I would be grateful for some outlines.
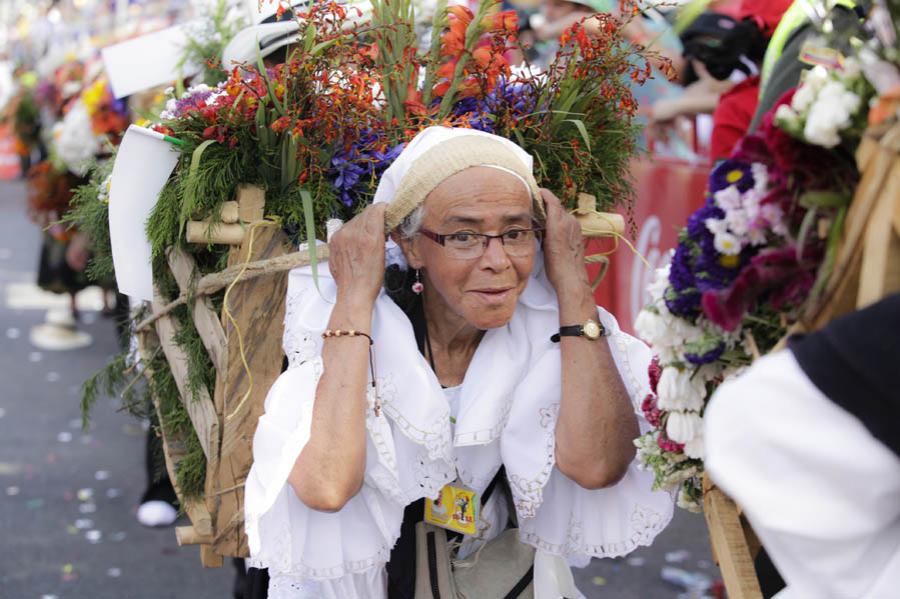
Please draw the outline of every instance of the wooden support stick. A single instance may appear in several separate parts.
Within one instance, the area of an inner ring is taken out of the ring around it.
[[[291,253],[275,258],[251,262],[245,266],[241,264],[235,265],[219,272],[207,275],[200,279],[194,291],[195,296],[208,295],[214,293],[224,288],[231,283],[245,267],[241,280],[246,281],[262,276],[272,275],[291,270],[295,268],[310,265],[309,252],[305,250]],[[177,307],[186,303],[189,294],[183,293],[176,300],[158,308],[154,307],[154,313],[136,325],[135,331],[140,331],[151,325],[158,319],[167,314]],[[319,246],[316,251],[317,257],[320,262],[328,261],[328,246]]]
[[[238,223],[240,219],[239,206],[236,201],[227,201],[222,204],[220,215],[222,223],[231,224]]]
[[[202,544],[209,545],[214,541],[214,537],[210,534],[202,534],[196,530],[194,526],[180,526],[175,528],[176,539],[179,546],[192,545],[198,545]]]
[[[713,553],[719,565],[730,599],[762,599],[763,595],[759,584],[748,544],[735,503],[709,481],[708,476],[704,476],[704,514],[707,521]]]
[[[205,220],[203,221],[188,221],[186,231],[186,238],[188,243],[201,244],[215,244],[238,245],[242,242],[246,228],[239,224],[213,223]]]
[[[251,223],[264,219],[265,195],[265,190],[257,186],[251,185],[239,185],[236,194],[236,199],[239,206],[239,217],[242,222],[247,223]]]
[[[596,199],[592,194],[579,193],[577,203],[577,207],[574,213],[582,228],[585,237],[603,237],[619,235],[624,235],[625,227],[624,217],[616,213],[597,212]]]
[[[206,389],[201,386],[195,394],[189,387],[187,357],[183,350],[175,342],[178,325],[171,317],[165,316],[156,320],[156,330],[162,348],[179,391],[180,399],[186,408],[207,460],[208,465],[214,466],[218,461],[220,440],[219,423],[212,401]],[[162,307],[161,297],[156,295],[153,305],[155,313]]]
[[[219,376],[224,376],[227,364],[226,343],[225,334],[218,315],[211,306],[208,297],[199,294],[193,303],[192,311],[193,320],[204,346],[207,350]],[[170,268],[179,286],[181,294],[189,294],[191,285],[197,277],[197,269],[192,257],[181,249],[171,248],[167,254]]]

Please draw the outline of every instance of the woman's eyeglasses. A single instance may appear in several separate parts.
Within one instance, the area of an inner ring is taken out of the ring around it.
[[[467,232],[461,232],[446,234],[439,234],[426,229],[421,229],[418,233],[445,247],[450,256],[457,259],[474,259],[479,258],[483,255],[492,239],[499,239],[507,255],[513,257],[525,257],[534,253],[536,249],[536,242],[540,237],[544,229],[540,228],[514,228],[496,235]]]

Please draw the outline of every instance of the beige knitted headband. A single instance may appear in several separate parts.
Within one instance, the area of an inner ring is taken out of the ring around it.
[[[442,181],[455,174],[468,168],[479,166],[496,166],[511,171],[522,178],[530,188],[536,214],[543,218],[544,212],[539,189],[533,175],[520,160],[501,143],[486,136],[469,135],[446,140],[431,148],[418,157],[403,178],[386,210],[385,221],[387,231],[392,231],[411,213],[424,202],[426,198]]]

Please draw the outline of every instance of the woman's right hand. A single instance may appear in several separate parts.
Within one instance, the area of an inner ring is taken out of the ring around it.
[[[329,268],[337,286],[339,299],[343,297],[346,301],[373,304],[383,286],[385,271],[385,215],[386,204],[372,204],[349,221],[333,235],[329,243]]]

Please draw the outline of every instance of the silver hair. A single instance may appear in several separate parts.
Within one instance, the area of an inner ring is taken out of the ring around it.
[[[403,219],[398,227],[399,232],[403,238],[410,238],[416,235],[421,229],[425,213],[425,209],[424,205],[419,205],[407,216]]]

